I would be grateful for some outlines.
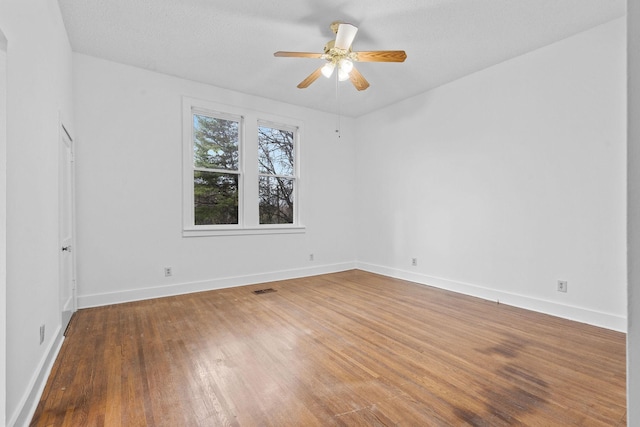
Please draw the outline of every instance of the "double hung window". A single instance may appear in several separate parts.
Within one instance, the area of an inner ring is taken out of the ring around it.
[[[241,136],[241,117],[231,117],[199,111],[194,111],[192,115],[193,123],[193,193],[194,226],[204,225],[239,224],[239,196],[240,192],[239,143]]]
[[[294,170],[295,138],[296,130],[292,128],[288,129],[281,126],[276,126],[263,122],[258,124],[258,129],[259,217],[260,224],[293,224],[295,211],[294,191],[296,187],[296,180]]]
[[[183,98],[183,235],[188,236],[228,234],[252,234],[304,232],[299,220],[299,154],[300,124],[292,120],[254,111],[219,105],[199,100]]]

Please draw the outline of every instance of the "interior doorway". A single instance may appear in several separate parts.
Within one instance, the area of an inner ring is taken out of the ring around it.
[[[60,305],[62,320],[62,330],[65,331],[73,314],[76,310],[75,262],[74,231],[74,192],[75,188],[74,171],[73,141],[66,128],[61,123],[59,142],[59,241],[60,245],[59,266],[59,287]]]

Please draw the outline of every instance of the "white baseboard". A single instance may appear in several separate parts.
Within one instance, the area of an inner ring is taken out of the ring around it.
[[[58,327],[55,334],[55,338],[51,341],[31,380],[27,389],[18,406],[16,411],[8,421],[7,426],[11,427],[22,426],[26,427],[29,425],[38,405],[54,363],[60,351],[64,338],[62,328]]]
[[[241,286],[253,284],[298,278],[349,270],[357,267],[354,262],[325,265],[313,267],[278,271],[249,275],[223,278],[194,282],[182,283],[163,286],[158,286],[107,293],[88,295],[81,295],[77,297],[78,308],[86,308],[163,297]]]
[[[286,270],[184,283],[135,289],[109,293],[78,296],[78,308],[87,308],[176,295],[262,283],[332,273],[356,268],[366,271],[443,289],[509,305],[622,332],[627,331],[627,321],[625,317],[588,309],[501,291],[472,284],[454,281],[364,262],[348,262],[314,267]]]
[[[627,318],[612,314],[600,312],[580,307],[566,305],[521,295],[515,294],[471,284],[433,277],[393,268],[368,263],[356,262],[356,268],[366,271],[434,287],[501,303],[525,309],[543,313],[600,327],[627,333]]]

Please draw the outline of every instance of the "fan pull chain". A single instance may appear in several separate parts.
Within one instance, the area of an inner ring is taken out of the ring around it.
[[[339,84],[338,73],[335,73],[335,86],[337,113],[336,133],[339,140],[341,137],[341,112],[339,94]]]

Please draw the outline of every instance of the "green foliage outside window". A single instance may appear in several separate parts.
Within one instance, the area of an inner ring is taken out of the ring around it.
[[[239,178],[238,162],[239,158],[239,123],[235,121],[193,114],[194,138],[193,148],[194,152],[194,195],[195,225],[224,224],[238,224]]]

